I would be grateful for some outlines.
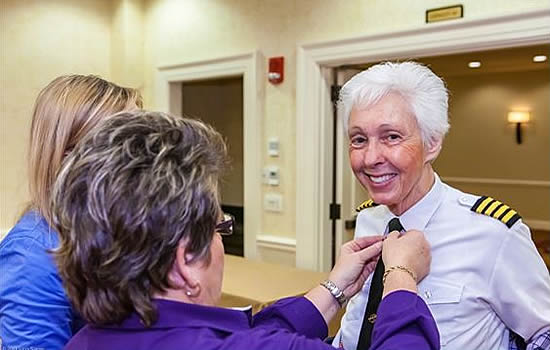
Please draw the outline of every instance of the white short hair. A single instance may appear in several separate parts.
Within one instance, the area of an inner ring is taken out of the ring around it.
[[[412,112],[416,119],[420,129],[422,138],[425,146],[431,145],[433,141],[442,140],[450,127],[448,120],[448,94],[444,81],[425,66],[415,62],[408,61],[400,63],[387,62],[375,65],[356,75],[345,84],[340,92],[339,107],[343,120],[345,133],[348,133],[348,125],[351,112],[354,107],[361,109],[367,108],[372,105],[391,92],[397,93],[403,96],[409,104]]]

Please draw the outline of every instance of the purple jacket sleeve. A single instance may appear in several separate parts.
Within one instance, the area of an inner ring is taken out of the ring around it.
[[[320,339],[327,336],[327,326],[322,316],[312,303],[303,297],[283,299],[257,313],[252,319],[252,329],[245,334],[235,333],[225,338],[221,349],[251,349],[274,350],[334,350],[334,348]]]
[[[303,298],[289,298],[283,299],[256,314],[253,320],[253,326],[254,330],[247,335],[247,347],[253,349],[295,349],[306,350],[335,349],[321,341],[327,334],[327,325],[319,312],[310,301]],[[378,318],[373,333],[371,350],[408,349],[422,349],[431,350],[440,349],[439,334],[434,320],[424,301],[414,293],[403,291],[397,291],[390,294],[383,299],[378,310]],[[242,338],[234,339],[229,338],[224,345],[229,349],[242,344]]]
[[[440,344],[439,333],[434,319],[423,300],[414,293],[406,291],[396,291],[387,295],[382,301],[378,310],[378,317],[373,332],[371,350],[402,349],[429,349],[431,350],[440,349]]]
[[[274,327],[280,329],[285,329],[291,332],[300,334],[310,338],[324,339],[328,333],[328,328],[322,316],[315,306],[307,299],[303,297],[291,297],[282,299],[259,312],[254,316],[253,327]]]

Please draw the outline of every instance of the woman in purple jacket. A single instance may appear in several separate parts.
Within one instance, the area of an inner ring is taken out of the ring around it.
[[[439,342],[437,329],[428,309],[416,293],[416,283],[428,273],[430,258],[429,247],[421,232],[410,231],[404,237],[394,232],[382,243],[382,236],[358,239],[343,245],[339,259],[326,281],[303,296],[283,299],[253,316],[248,312],[216,307],[221,295],[224,260],[222,235],[232,234],[233,219],[220,211],[218,181],[226,163],[226,147],[219,133],[201,122],[160,113],[135,111],[120,113],[107,119],[90,132],[66,159],[53,190],[53,222],[60,235],[60,247],[56,254],[58,266],[68,295],[74,306],[89,323],[66,345],[68,350],[169,349],[333,349],[321,340],[327,335],[327,324],[347,299],[359,291],[381,255],[387,268],[383,299],[373,336],[373,349],[408,348],[415,349],[437,349]]]

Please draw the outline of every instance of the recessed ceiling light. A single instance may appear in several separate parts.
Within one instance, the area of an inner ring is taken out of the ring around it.
[[[543,55],[537,55],[533,57],[533,62],[537,62],[537,63],[541,62],[545,62],[547,60],[547,56]]]
[[[471,68],[479,68],[481,66],[481,62],[477,61],[472,61],[468,63],[468,67]]]

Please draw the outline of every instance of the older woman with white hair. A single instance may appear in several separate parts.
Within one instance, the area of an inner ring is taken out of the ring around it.
[[[430,273],[419,285],[419,294],[428,305],[436,320],[441,336],[441,346],[446,349],[506,349],[517,346],[509,340],[518,334],[526,342],[528,349],[550,348],[550,276],[531,238],[529,229],[522,221],[518,213],[503,203],[493,198],[464,193],[442,182],[431,166],[442,148],[443,138],[448,130],[448,96],[444,82],[425,66],[414,62],[388,63],[373,66],[355,76],[342,87],[340,105],[349,139],[349,157],[354,174],[371,197],[358,208],[355,238],[381,234],[396,229],[400,231],[417,230],[424,232],[432,247],[432,261]],[[368,348],[380,298],[382,276],[393,268],[379,262],[373,275],[350,302],[333,345],[350,350]]]

